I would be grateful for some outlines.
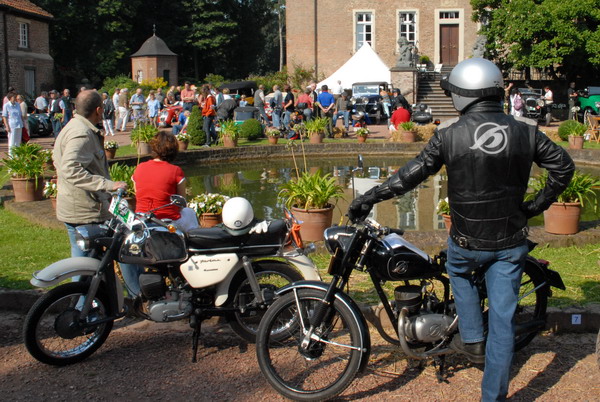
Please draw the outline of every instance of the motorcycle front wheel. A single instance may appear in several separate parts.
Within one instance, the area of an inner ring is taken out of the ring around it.
[[[235,278],[231,286],[233,298],[232,299],[232,306],[238,310],[227,317],[230,327],[241,337],[249,342],[254,343],[259,324],[265,312],[264,310],[258,310],[252,308],[255,298],[246,275],[242,274]],[[278,261],[259,261],[253,263],[254,272],[261,290],[265,289],[269,291],[264,295],[273,294],[278,289],[290,283],[298,281],[303,279],[302,275],[297,271],[286,263]]]
[[[360,367],[361,353],[360,328],[353,311],[338,299],[334,300],[327,320],[316,328],[307,344],[303,345],[303,340],[310,326],[311,320],[325,295],[323,291],[302,288],[290,292],[281,297],[267,310],[260,325],[257,337],[257,356],[259,365],[263,374],[274,388],[285,397],[295,400],[324,400],[332,398],[345,390],[355,377]],[[283,336],[274,329],[283,329]]]
[[[50,291],[39,299],[32,307],[26,317],[23,332],[25,345],[30,354],[39,361],[51,365],[62,366],[72,364],[83,360],[92,354],[105,342],[113,327],[113,321],[106,322],[95,326],[84,325],[90,322],[103,319],[108,316],[108,299],[100,288],[92,302],[92,307],[84,323],[79,318],[82,301],[88,290],[88,284],[77,282],[71,282],[60,286]]]

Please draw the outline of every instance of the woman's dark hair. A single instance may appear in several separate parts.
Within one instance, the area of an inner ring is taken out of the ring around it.
[[[174,135],[170,133],[166,130],[162,130],[157,133],[155,137],[151,142],[152,154],[153,157],[164,161],[171,162],[175,159],[178,153],[178,143]]]

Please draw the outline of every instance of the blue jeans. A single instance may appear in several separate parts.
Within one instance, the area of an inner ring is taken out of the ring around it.
[[[59,134],[62,128],[62,124],[60,120],[59,119],[51,118],[52,125],[53,129],[53,134],[55,138],[58,137]]]
[[[485,278],[489,308],[485,368],[482,383],[482,401],[504,400],[508,391],[509,376],[513,355],[515,330],[514,319],[523,268],[528,251],[527,243],[508,249],[493,251],[485,251],[464,249],[455,244],[453,240],[448,238],[448,260],[446,266],[449,275],[459,317],[459,328],[463,342],[468,343],[484,341],[483,322],[479,294],[473,280],[473,273],[482,265],[490,264],[485,273]]]
[[[143,271],[143,267],[133,264],[120,264],[121,270],[125,283],[127,289],[130,295],[136,295],[140,294],[139,276]],[[75,236],[77,226],[65,223],[71,247],[71,257],[88,257],[92,252],[86,252],[82,250],[77,246]],[[74,276],[71,281],[79,281],[82,276]]]
[[[344,122],[344,126],[347,130],[349,127],[349,117],[350,113],[347,109],[346,111],[339,111],[333,115],[333,125],[334,129],[336,126],[337,120],[341,115],[343,118]]]
[[[281,109],[274,109],[272,112],[272,119],[273,127],[278,128],[280,128],[281,113]]]
[[[211,143],[217,143],[218,139],[215,128],[215,116],[204,116],[203,121],[203,130],[206,136],[206,145],[211,145]]]
[[[283,124],[285,128],[289,128],[290,123],[291,119],[291,111],[285,110],[283,113]]]

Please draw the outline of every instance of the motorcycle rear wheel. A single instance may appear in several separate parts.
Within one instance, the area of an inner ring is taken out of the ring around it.
[[[77,282],[71,282],[60,286],[50,291],[39,299],[32,307],[26,317],[23,332],[25,345],[30,354],[42,363],[58,366],[63,366],[79,362],[90,356],[105,342],[113,327],[113,320],[93,327],[81,328],[78,323],[80,298],[86,295],[88,288],[88,284]],[[99,289],[92,303],[92,308],[87,318],[88,322],[92,319],[97,320],[105,318],[109,315],[108,311],[109,307],[107,296]]]
[[[350,385],[360,368],[361,358],[360,328],[353,311],[336,298],[332,305],[334,315],[313,332],[319,339],[312,339],[305,349],[301,344],[305,333],[310,326],[310,322],[325,293],[318,289],[297,289],[297,301],[295,292],[289,292],[277,300],[266,312],[260,325],[257,340],[257,356],[259,365],[263,374],[274,388],[285,397],[295,400],[317,401],[330,399],[342,392]],[[273,336],[273,327],[284,328],[285,336]]]
[[[254,270],[258,282],[261,289],[270,288],[273,292],[278,289],[290,283],[298,281],[303,279],[302,275],[297,271],[286,263],[278,261],[259,261],[253,263]],[[234,332],[247,341],[252,343],[256,342],[256,336],[260,322],[265,312],[264,310],[252,310],[243,313],[240,311],[233,313],[227,317],[230,326]],[[232,301],[232,306],[239,309],[240,307],[251,306],[255,298],[246,275],[242,272],[232,283],[231,287],[233,296]]]

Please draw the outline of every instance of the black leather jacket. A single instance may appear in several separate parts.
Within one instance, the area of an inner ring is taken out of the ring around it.
[[[483,101],[472,106],[460,117],[446,122],[438,127],[434,135],[422,152],[381,185],[373,188],[361,197],[368,205],[404,194],[435,173],[445,164],[447,168],[449,200],[453,224],[450,235],[458,245],[465,248],[483,250],[498,250],[513,247],[522,242],[527,235],[527,219],[540,213],[553,203],[571,181],[575,167],[568,153],[537,129],[536,121],[505,115],[499,102]],[[545,188],[538,193],[534,201],[524,203],[523,199],[527,188],[532,162],[548,170],[548,180]]]

